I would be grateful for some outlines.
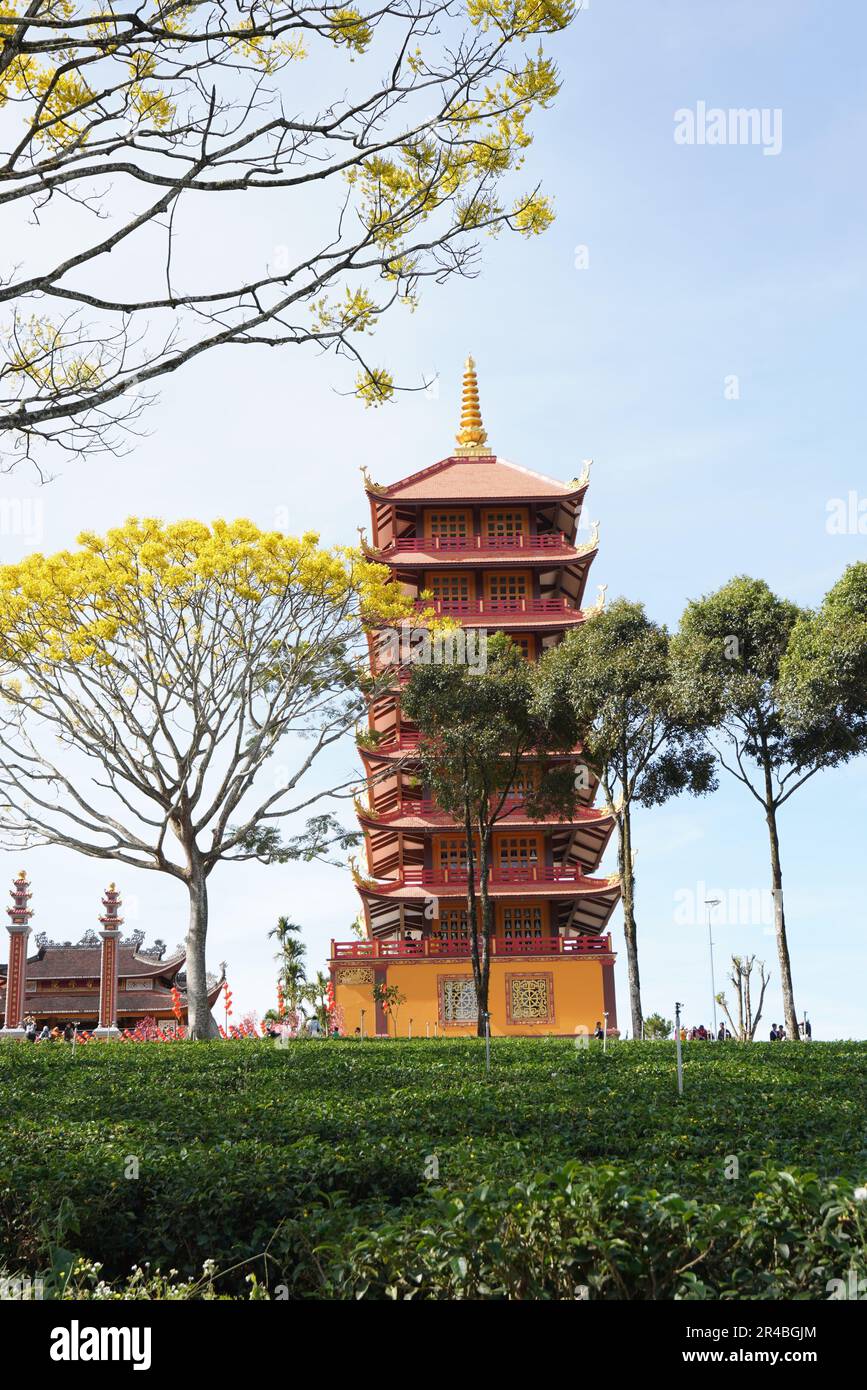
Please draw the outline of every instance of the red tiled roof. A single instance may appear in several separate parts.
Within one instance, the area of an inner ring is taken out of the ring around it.
[[[577,496],[583,489],[551,478],[522,467],[500,457],[456,457],[452,456],[386,487],[371,487],[367,490],[376,496],[391,500],[424,501],[505,501],[514,499],[565,498]]]
[[[46,947],[27,961],[26,979],[59,979],[98,978],[100,973],[100,946],[72,946],[68,947]],[[118,974],[121,978],[130,977],[137,978],[176,974],[183,964],[186,955],[182,952],[162,960],[138,955],[134,947],[121,945],[118,950]],[[0,976],[6,977],[8,966],[4,964],[0,968]]]
[[[98,1016],[99,1008],[99,990],[77,992],[60,990],[26,991],[23,1014],[73,1016],[80,1014]],[[171,1013],[173,1006],[171,991],[166,989],[127,991],[119,988],[117,996],[117,1014],[119,1018],[152,1014],[156,1012]],[[222,980],[208,990],[208,1007],[213,1007],[222,985]],[[0,989],[0,1013],[5,1005],[5,987]],[[186,1008],[186,992],[181,990],[181,1004]]]

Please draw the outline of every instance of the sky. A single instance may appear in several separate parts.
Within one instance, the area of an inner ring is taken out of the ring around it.
[[[457,424],[461,368],[468,351],[476,357],[483,415],[493,449],[521,465],[567,480],[595,460],[584,517],[601,522],[601,544],[590,583],[644,602],[650,615],[675,627],[686,602],[745,572],[801,604],[816,605],[850,562],[865,558],[867,536],[828,525],[838,499],[854,512],[867,494],[863,374],[867,331],[864,151],[867,12],[853,0],[732,0],[725,6],[696,5],[694,0],[587,0],[568,33],[549,43],[564,80],[560,97],[536,122],[526,173],[554,199],[557,220],[544,237],[487,239],[479,277],[426,290],[416,312],[399,311],[383,323],[368,350],[412,385],[435,377],[431,390],[405,393],[384,410],[368,411],[348,395],[352,373],[331,358],[298,349],[211,354],[165,380],[142,439],[127,457],[64,461],[45,487],[22,470],[0,479],[0,559],[70,546],[81,528],[103,530],[132,514],[202,518],[248,516],[263,526],[318,531],[325,543],[353,543],[368,514],[359,468],[388,483],[448,455]],[[714,930],[717,989],[732,953],[755,953],[772,972],[760,1035],[783,1014],[769,903],[769,851],[761,809],[725,772],[718,793],[701,800],[680,799],[636,817],[637,914],[644,1008],[671,1017],[678,998],[688,1023],[710,1022],[712,998],[704,899],[720,898]],[[814,778],[781,811],[782,861],[796,1004],[818,1037],[866,1037],[867,760]],[[237,1014],[274,1005],[273,945],[266,933],[282,913],[302,924],[310,971],[323,967],[331,938],[346,939],[358,906],[349,871],[318,864],[276,867],[220,866],[211,878],[209,967],[226,960]],[[24,862],[33,883],[34,930],[74,941],[97,921],[103,889],[115,877],[124,895],[126,924],[173,944],[185,934],[183,887],[161,876],[42,849],[0,853],[8,880]],[[203,264],[218,265],[229,218],[255,219],[255,253],[267,255],[288,236],[279,207],[194,211],[185,230]],[[714,109],[764,111],[766,137],[755,143],[686,143],[675,136],[712,129]],[[356,753],[347,742],[316,770],[323,787],[353,774]],[[629,1020],[620,913],[612,919],[621,1027]]]

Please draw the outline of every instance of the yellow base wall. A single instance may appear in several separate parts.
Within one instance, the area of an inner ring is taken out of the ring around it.
[[[489,996],[492,1036],[536,1036],[592,1033],[604,1013],[604,969],[612,970],[597,958],[563,960],[549,956],[491,961]],[[412,1037],[434,1036],[435,1024],[440,1036],[475,1036],[476,1024],[443,1024],[440,1018],[439,981],[441,977],[473,977],[469,961],[444,959],[435,961],[399,962],[376,961],[376,978],[397,989],[407,1000],[397,1008],[397,1036],[407,1037],[411,1027]],[[351,1036],[362,1024],[361,1013],[364,1009],[363,1031],[366,1037],[385,1030],[376,1026],[376,1008],[373,997],[374,967],[361,962],[351,965],[342,962],[333,964],[336,1002],[342,1011],[344,1031]],[[507,1004],[514,977],[528,978],[547,976],[549,1000],[553,994],[553,1016],[544,1021],[509,1021]],[[389,1023],[389,1034],[394,1034],[394,1019]],[[615,1027],[615,1017],[609,1017],[609,1027]]]

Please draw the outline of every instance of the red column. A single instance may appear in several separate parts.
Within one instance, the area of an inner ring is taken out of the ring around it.
[[[4,1026],[0,1033],[4,1037],[23,1038],[26,1030],[21,1026],[24,1010],[27,945],[30,929],[30,920],[33,914],[29,907],[30,896],[30,884],[23,869],[14,881],[11,893],[13,904],[7,911],[10,920],[7,927],[9,934],[9,958]]]
[[[607,1025],[609,1029],[617,1029],[617,1023],[614,968],[613,960],[602,962],[603,991],[604,1007],[608,1014]]]
[[[113,882],[106,891],[103,901],[105,913],[99,920],[103,929],[99,934],[101,939],[101,963],[99,1009],[99,1022],[93,1036],[106,1038],[117,1037],[121,1034],[117,1024],[118,954],[120,931],[123,921],[117,913],[122,900]]]

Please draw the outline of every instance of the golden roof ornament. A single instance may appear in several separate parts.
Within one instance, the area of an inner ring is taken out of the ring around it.
[[[597,599],[595,603],[588,608],[588,613],[600,613],[605,610],[606,595],[608,584],[597,584]]]
[[[456,437],[455,455],[462,457],[493,457],[493,451],[487,446],[487,433],[483,426],[479,403],[478,386],[474,359],[468,355],[465,364],[463,379],[460,427]]]
[[[599,540],[599,522],[595,521],[591,523],[591,534],[589,540],[579,544],[576,539],[575,549],[577,554],[583,555],[589,553],[598,548]]]
[[[380,485],[372,479],[365,465],[359,465],[359,471],[361,472],[365,488],[374,491],[381,491]]]

